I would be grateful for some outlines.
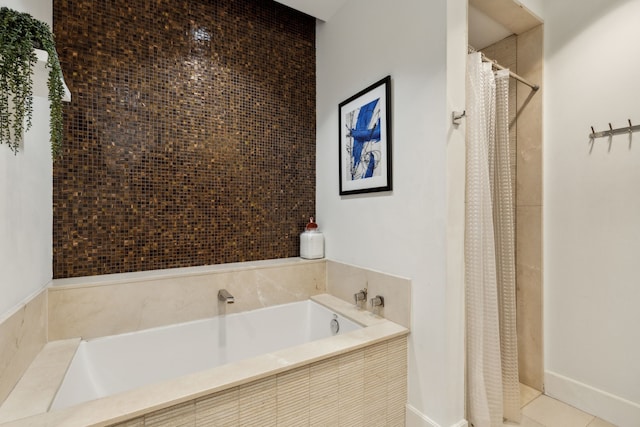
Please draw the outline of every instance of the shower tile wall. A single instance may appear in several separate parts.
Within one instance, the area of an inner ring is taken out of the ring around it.
[[[535,94],[525,85],[519,84],[517,96],[519,113],[517,136],[518,143],[516,216],[518,220],[516,231],[516,256],[517,288],[517,323],[519,339],[519,356],[520,378],[523,383],[539,390],[544,390],[543,339],[542,225],[542,104],[544,85]],[[543,25],[518,35],[518,73],[527,80],[539,83],[543,81]]]
[[[61,278],[297,256],[299,249],[298,234],[315,208],[315,19],[271,1],[233,0],[160,2],[147,0],[114,0],[97,2],[88,0],[54,0],[54,31],[64,74],[74,100],[65,106],[64,156],[54,163],[54,278]]]
[[[512,152],[512,181],[515,193],[516,246],[517,324],[519,363],[519,376],[522,383],[539,390],[543,390],[542,305],[542,152],[542,89],[532,94],[531,89],[511,79],[509,99],[510,111],[510,141]],[[486,55],[530,81],[537,83],[542,82],[542,25],[523,34],[511,36],[482,50]]]

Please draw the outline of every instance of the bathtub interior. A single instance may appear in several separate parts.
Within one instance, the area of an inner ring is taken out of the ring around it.
[[[332,336],[331,322],[336,319],[340,326],[337,334],[344,334],[362,328],[359,324],[315,302],[308,300],[245,312],[178,324],[141,331],[82,341],[51,406],[51,410],[65,408],[80,403],[223,365]]]

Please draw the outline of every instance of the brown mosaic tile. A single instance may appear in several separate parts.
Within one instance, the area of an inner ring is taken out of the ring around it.
[[[72,93],[72,102],[65,107],[65,135],[63,157],[54,163],[54,277],[59,278],[297,256],[299,249],[298,235],[315,209],[315,19],[274,2],[259,0],[169,1],[153,0],[54,0],[54,31],[66,81]]]

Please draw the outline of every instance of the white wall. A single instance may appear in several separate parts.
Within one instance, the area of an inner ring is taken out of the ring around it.
[[[446,353],[449,360],[445,379],[448,390],[445,397],[450,400],[448,404],[450,421],[458,418],[457,427],[464,427],[467,423],[462,420],[465,412],[465,389],[464,372],[465,360],[464,273],[465,187],[466,164],[465,159],[466,144],[465,129],[466,120],[461,120],[459,125],[453,125],[451,114],[465,109],[466,101],[466,67],[468,40],[468,0],[447,0],[447,97],[445,123],[447,130],[447,161],[446,184],[447,209],[446,244],[446,259],[445,320],[444,329],[446,336]],[[418,322],[422,307],[418,300],[414,310],[420,310],[414,317]]]
[[[25,137],[24,148],[16,155],[5,145],[0,145],[0,320],[10,314],[20,305],[47,285],[52,276],[52,169],[49,136],[49,105],[46,97],[34,96],[34,107],[33,126]],[[28,1],[10,0],[1,0],[0,5],[28,13],[50,24],[52,20],[51,0],[32,0]]]
[[[544,202],[545,381],[546,392],[622,426],[640,426],[640,309],[640,133],[597,139],[591,144],[588,137],[591,125],[597,130],[626,126],[628,118],[640,125],[640,57],[638,53],[640,1],[618,0],[545,1]]]
[[[466,1],[425,0],[350,0],[326,23],[317,24],[317,217],[326,239],[326,255],[331,259],[406,277],[412,280],[412,320],[409,356],[409,425],[450,426],[461,421],[464,417],[461,296],[460,258],[447,260],[447,250],[456,248],[447,246],[447,232],[459,239],[462,227],[447,223],[449,213],[460,209],[460,192],[456,200],[448,200],[447,172],[458,173],[463,169],[447,163],[449,148],[462,163],[464,150],[459,138],[452,148],[447,146],[448,132],[464,132],[450,129],[450,112],[447,107],[447,5],[457,14],[459,51],[462,59],[466,51]],[[338,104],[388,74],[392,75],[393,192],[343,197],[338,196]],[[457,92],[449,101],[464,110],[464,95]],[[447,276],[447,268],[458,271],[458,281]],[[464,91],[464,74],[460,74],[457,89]]]
[[[0,0],[0,7],[6,7],[25,13],[29,13],[34,17],[46,23],[51,27],[53,19],[52,6],[52,0]]]

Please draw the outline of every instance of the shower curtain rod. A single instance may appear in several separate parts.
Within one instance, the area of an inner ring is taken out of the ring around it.
[[[489,58],[482,52],[480,52],[482,61],[491,63],[492,67],[496,68],[500,70],[505,70],[509,71],[509,76],[517,80],[530,87],[534,91],[540,90],[538,85],[531,83],[517,74],[506,68],[497,63],[498,62]]]

